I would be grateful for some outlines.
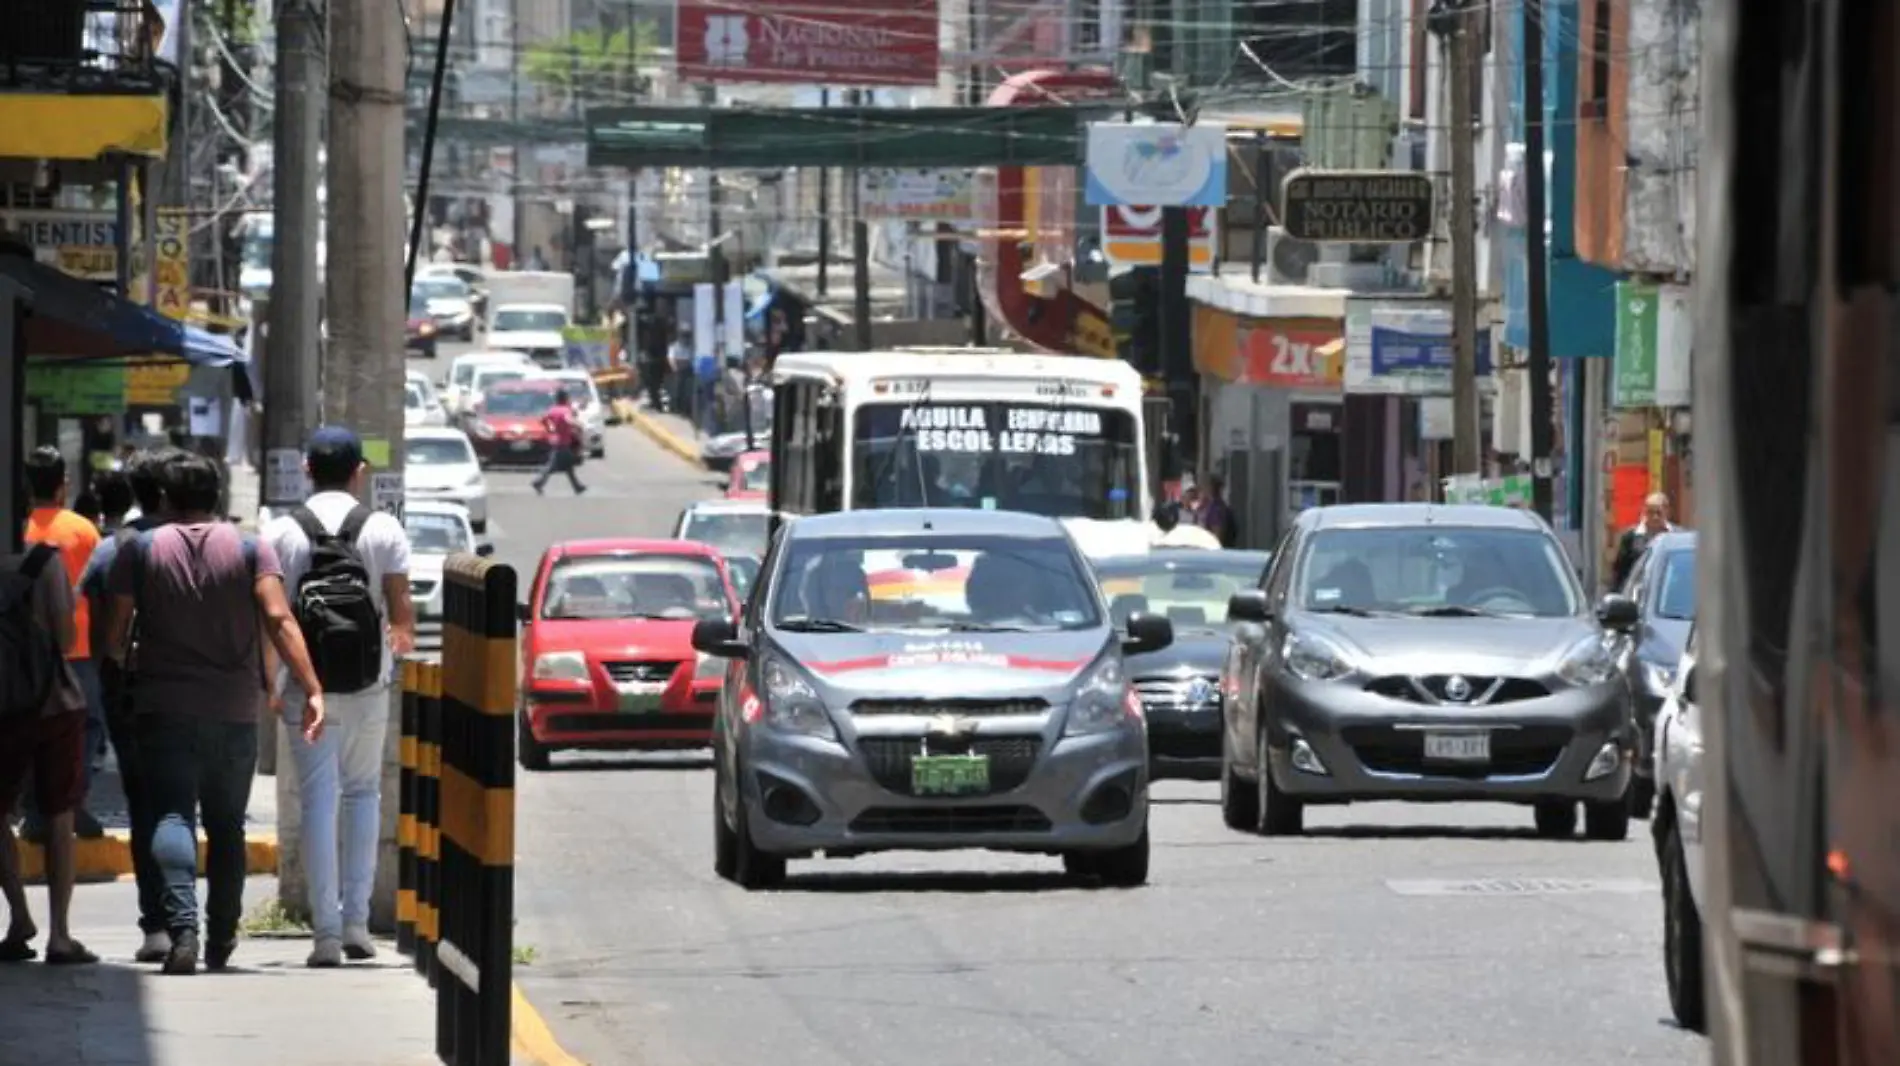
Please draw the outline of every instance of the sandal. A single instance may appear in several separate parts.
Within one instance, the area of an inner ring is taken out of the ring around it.
[[[8,938],[0,941],[0,963],[15,963],[31,961],[39,956],[28,940],[19,938]]]
[[[47,966],[93,965],[99,962],[99,958],[75,940],[68,949],[57,951],[48,948],[44,961]]]

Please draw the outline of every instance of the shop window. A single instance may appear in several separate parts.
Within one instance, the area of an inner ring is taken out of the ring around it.
[[[1590,76],[1588,94],[1583,103],[1583,117],[1603,120],[1609,116],[1609,90],[1611,74],[1612,28],[1612,0],[1593,0],[1592,31],[1589,44]]]

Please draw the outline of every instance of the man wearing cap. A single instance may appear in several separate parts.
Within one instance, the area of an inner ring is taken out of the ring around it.
[[[355,528],[354,547],[367,573],[371,598],[386,627],[381,682],[356,693],[326,693],[327,729],[313,742],[291,741],[302,809],[302,846],[314,942],[308,965],[325,968],[340,965],[344,956],[360,961],[376,954],[368,929],[370,895],[374,882],[381,822],[382,759],[391,703],[394,657],[414,650],[415,612],[408,581],[410,543],[402,523],[390,514],[363,506],[358,497],[368,472],[360,439],[347,427],[320,427],[307,443],[305,468],[314,492],[301,508],[274,518],[261,533],[279,559],[292,597],[312,564],[312,544],[304,524],[312,522],[331,536]],[[298,706],[303,696],[294,678],[273,674],[273,687],[287,713]]]

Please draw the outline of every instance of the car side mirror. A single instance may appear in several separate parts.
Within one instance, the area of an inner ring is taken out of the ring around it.
[[[1272,613],[1265,589],[1244,589],[1231,595],[1228,604],[1228,621],[1233,622],[1265,623],[1271,620]]]
[[[493,544],[484,542],[479,544],[475,547],[475,555],[482,557],[489,557],[494,554],[495,548]]]
[[[1600,600],[1596,610],[1596,616],[1600,624],[1606,629],[1618,632],[1625,632],[1635,627],[1640,620],[1640,613],[1637,604],[1627,597],[1613,593],[1606,595]]]
[[[1697,671],[1695,666],[1691,665],[1685,672],[1681,680],[1681,686],[1680,695],[1683,702],[1694,705],[1698,703],[1696,686],[1697,680]]]
[[[519,622],[524,623],[531,621],[532,615],[531,609],[529,604],[525,602],[516,603],[516,617]]]
[[[703,619],[696,623],[692,635],[692,646],[698,652],[721,658],[744,658],[748,653],[749,647],[738,639],[738,625],[732,618]]]
[[[1173,643],[1174,636],[1171,620],[1163,615],[1141,612],[1136,612],[1129,617],[1126,626],[1126,635],[1122,641],[1122,650],[1125,655],[1140,655],[1165,649]]]

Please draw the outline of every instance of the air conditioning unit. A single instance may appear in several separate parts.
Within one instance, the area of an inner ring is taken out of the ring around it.
[[[1270,285],[1308,285],[1312,267],[1321,260],[1323,244],[1289,237],[1282,226],[1272,226],[1268,228],[1265,256]]]

